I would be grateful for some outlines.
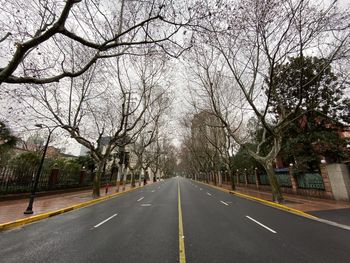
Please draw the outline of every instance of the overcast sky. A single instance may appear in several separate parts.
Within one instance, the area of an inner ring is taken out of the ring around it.
[[[183,77],[186,76],[186,72],[181,72],[183,71],[183,67],[181,63],[174,61],[169,65],[171,65],[172,77],[172,88],[174,96],[174,101],[173,110],[170,115],[168,119],[171,128],[170,133],[176,145],[179,145],[180,141],[179,139],[181,136],[181,129],[178,121],[182,118],[188,106],[187,102],[188,98],[187,85],[187,80]],[[18,132],[22,131],[25,125],[21,121],[19,115],[8,114],[7,108],[11,107],[15,108],[16,106],[14,101],[6,99],[0,99],[0,106],[1,110],[0,114],[0,118],[8,120],[14,130]],[[66,138],[62,140],[62,147],[66,148],[66,151],[70,153],[77,154],[80,152],[80,145],[73,140]],[[349,7],[350,1],[348,0],[339,0],[338,3],[341,8]],[[30,127],[36,122],[32,118],[28,118],[26,126]],[[0,56],[0,67],[5,65],[8,61]],[[1,90],[0,95],[4,98],[3,90]],[[16,88],[16,84],[10,87],[12,88]],[[331,0],[325,0],[325,2],[331,2]],[[5,3],[7,1],[0,1]],[[0,33],[0,37],[3,35]]]

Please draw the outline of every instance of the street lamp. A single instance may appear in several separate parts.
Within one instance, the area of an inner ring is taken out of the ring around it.
[[[33,205],[35,194],[39,180],[45,157],[49,143],[51,136],[52,132],[58,127],[60,127],[61,126],[56,126],[51,129],[49,126],[42,124],[35,124],[36,127],[41,128],[47,128],[49,132],[45,146],[43,152],[42,156],[37,172],[35,176],[33,188],[32,188],[29,200],[29,203],[27,208],[24,212],[24,214],[33,214]]]

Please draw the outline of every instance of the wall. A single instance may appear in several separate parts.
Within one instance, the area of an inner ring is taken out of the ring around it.
[[[339,164],[335,163],[337,164],[329,164],[327,165],[327,169],[331,186],[333,194],[335,200],[343,200],[350,201],[350,176],[348,166],[344,164]]]

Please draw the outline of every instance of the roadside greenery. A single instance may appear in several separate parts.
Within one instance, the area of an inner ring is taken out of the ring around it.
[[[9,152],[16,144],[18,140],[18,138],[12,134],[12,132],[3,121],[0,121],[0,165],[4,165],[8,160],[10,157],[11,156]]]
[[[346,142],[340,135],[345,126],[343,123],[349,121],[346,117],[346,110],[349,99],[345,97],[344,92],[347,82],[341,81],[333,71],[327,60],[315,57],[295,57],[290,59],[287,63],[277,66],[274,81],[273,95],[271,97],[272,110],[277,115],[281,113],[278,105],[283,105],[284,110],[292,109],[297,107],[298,109],[295,113],[294,120],[287,129],[283,140],[280,155],[284,160],[285,164],[293,163],[299,170],[317,170],[320,162],[320,158],[324,158],[329,162],[339,162],[347,157],[346,151]],[[302,74],[302,78],[295,77]],[[299,84],[303,89],[297,88]]]

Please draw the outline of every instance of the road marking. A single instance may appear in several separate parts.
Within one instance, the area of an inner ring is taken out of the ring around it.
[[[141,206],[146,207],[147,206],[151,206],[151,204],[141,204]]]
[[[106,219],[98,224],[93,227],[96,228],[100,226],[108,221],[118,215],[116,214],[115,214],[110,217]]]
[[[246,216],[247,218],[261,226],[273,233],[277,233],[277,232],[261,223],[254,219],[249,216]]]
[[[202,188],[199,189],[202,190]]]
[[[142,197],[138,199],[137,202],[138,202],[144,199],[144,197]]]
[[[182,215],[181,200],[181,194],[180,190],[179,181],[178,182],[178,209],[179,227],[179,262],[182,263],[186,263],[185,250],[184,238],[183,223]]]
[[[152,193],[156,191],[154,190],[151,191]]]
[[[212,196],[211,194],[207,192],[207,195]]]
[[[227,206],[229,206],[229,204],[223,201],[219,201],[222,203]]]

